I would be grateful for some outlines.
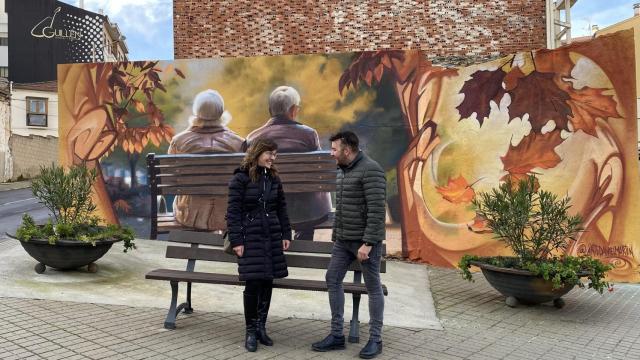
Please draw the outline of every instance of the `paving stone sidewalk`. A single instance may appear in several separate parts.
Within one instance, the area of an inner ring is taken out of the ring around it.
[[[420,330],[392,327],[384,327],[385,350],[381,359],[640,359],[640,286],[619,284],[612,293],[600,295],[593,291],[573,290],[566,298],[566,308],[557,309],[549,305],[513,308],[506,307],[502,297],[491,289],[481,275],[477,275],[475,284],[463,281],[455,270],[430,268],[430,278],[433,294],[444,331]],[[177,330],[168,331],[161,328],[165,313],[162,309],[80,303],[0,298],[0,359],[300,359],[355,359],[362,344],[350,344],[344,352],[316,353],[309,350],[309,344],[325,336],[329,327],[325,321],[279,318],[272,319],[268,328],[277,345],[270,348],[260,347],[258,353],[248,354],[242,346],[243,334],[243,316],[239,314],[197,312],[197,302],[205,299],[196,299],[194,315],[180,315]],[[366,324],[361,330],[367,334]]]

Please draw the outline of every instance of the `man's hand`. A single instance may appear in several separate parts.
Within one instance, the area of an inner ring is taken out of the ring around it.
[[[282,240],[283,244],[283,250],[286,251],[288,250],[290,246],[291,240]]]
[[[238,257],[242,257],[242,256],[244,252],[244,245],[240,245],[233,247],[233,250]]]
[[[357,257],[358,261],[362,262],[369,259],[369,254],[371,250],[372,247],[364,244],[358,249]]]

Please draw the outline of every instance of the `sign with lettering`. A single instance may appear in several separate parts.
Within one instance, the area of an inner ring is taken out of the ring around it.
[[[9,79],[18,83],[39,82],[57,80],[56,65],[67,63],[96,62],[104,61],[104,25],[105,17],[55,0],[6,0],[5,11],[9,14],[9,41],[11,50],[9,52]]]

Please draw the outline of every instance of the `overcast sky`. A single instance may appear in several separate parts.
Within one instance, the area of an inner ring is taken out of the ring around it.
[[[129,60],[136,60],[157,59],[162,60],[173,59],[173,28],[172,23],[173,9],[171,0],[84,0],[84,9],[98,13],[102,9],[104,14],[108,16],[111,21],[117,23],[121,31],[126,37],[126,41],[129,51]],[[79,6],[79,0],[60,0],[74,6]]]

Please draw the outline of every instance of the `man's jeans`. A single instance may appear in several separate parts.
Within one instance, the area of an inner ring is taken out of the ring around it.
[[[362,243],[358,242],[349,242],[335,241],[333,248],[330,263],[326,275],[330,305],[332,314],[331,331],[333,335],[339,337],[343,336],[344,317],[343,319],[345,298],[343,288],[343,281],[349,266],[357,257],[357,252]],[[369,259],[361,263],[365,285],[367,289],[369,298],[370,330],[370,340],[377,341],[381,341],[381,335],[383,322],[384,302],[384,298],[380,275],[380,267],[382,251],[382,244],[378,243],[377,245],[373,246],[369,254]]]

